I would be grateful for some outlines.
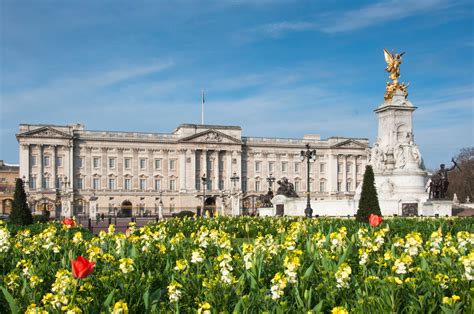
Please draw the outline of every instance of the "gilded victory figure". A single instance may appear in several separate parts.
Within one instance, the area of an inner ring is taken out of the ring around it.
[[[397,54],[388,52],[384,47],[384,55],[387,66],[385,70],[390,73],[389,77],[393,82],[387,82],[386,87],[386,92],[384,97],[386,101],[387,100],[391,99],[397,90],[399,90],[403,92],[405,99],[408,95],[407,88],[408,86],[404,83],[399,84],[398,79],[400,76],[400,64],[402,64],[402,56],[406,53],[404,52]]]

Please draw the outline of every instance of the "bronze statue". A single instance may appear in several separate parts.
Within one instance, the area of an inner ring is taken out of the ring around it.
[[[283,179],[277,181],[277,182],[280,186],[277,191],[277,195],[283,195],[287,197],[299,197],[295,191],[294,189],[294,185],[288,181],[289,180],[285,177],[281,178]]]
[[[454,165],[452,167],[448,168],[445,167],[445,164],[441,164],[439,169],[431,178],[429,189],[430,189],[429,193],[429,197],[435,199],[442,199],[446,198],[449,184],[448,177],[448,172],[453,170],[457,167],[461,172],[461,170],[456,162],[453,157],[452,161]]]

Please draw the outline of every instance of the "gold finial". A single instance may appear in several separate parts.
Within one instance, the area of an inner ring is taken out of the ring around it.
[[[386,92],[384,97],[386,101],[387,100],[391,99],[397,90],[400,90],[406,98],[408,95],[407,88],[408,86],[404,83],[399,84],[398,79],[400,76],[400,64],[402,64],[402,56],[406,53],[404,52],[397,54],[388,52],[384,47],[384,55],[387,66],[385,70],[390,73],[389,77],[393,82],[387,82],[386,87]]]

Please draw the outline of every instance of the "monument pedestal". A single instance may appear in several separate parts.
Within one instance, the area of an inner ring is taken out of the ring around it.
[[[421,214],[425,216],[437,216],[435,215],[444,216],[452,216],[452,208],[453,202],[450,200],[445,200],[431,199],[426,202],[423,205]]]

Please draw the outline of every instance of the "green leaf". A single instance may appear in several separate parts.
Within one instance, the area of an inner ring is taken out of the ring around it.
[[[149,307],[150,303],[149,305],[150,298],[149,300],[150,294],[148,288],[143,295],[144,304],[145,306],[145,308],[148,312]]]
[[[12,314],[15,314],[19,312],[19,309],[13,297],[12,296],[5,287],[1,286],[0,287],[8,303]]]
[[[307,269],[304,274],[303,277],[303,279],[306,279],[310,277],[313,272],[314,266],[314,264],[311,264]]]
[[[322,308],[323,304],[324,301],[322,300],[313,308],[313,312],[316,313],[320,313]]]
[[[111,302],[112,302],[115,291],[116,290],[112,290],[109,294],[104,303],[104,307],[108,310],[108,309],[110,306]]]

